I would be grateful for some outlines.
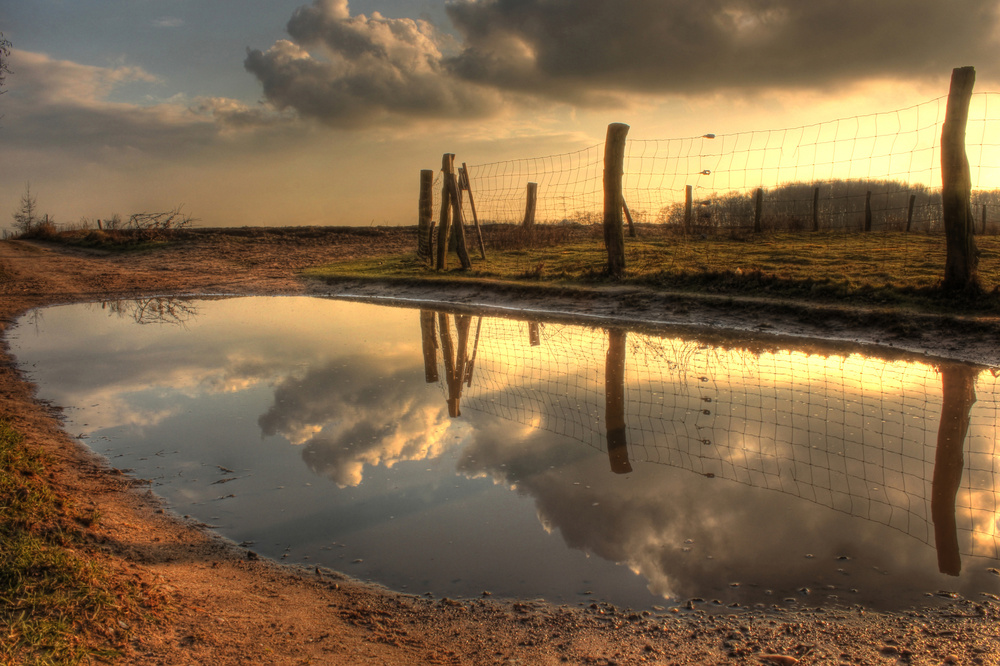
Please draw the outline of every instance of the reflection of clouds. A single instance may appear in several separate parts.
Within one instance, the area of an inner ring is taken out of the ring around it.
[[[274,405],[257,420],[264,435],[281,435],[294,444],[304,444],[303,458],[312,470],[328,477],[341,486],[355,486],[361,483],[364,465],[390,467],[400,461],[425,459],[439,456],[446,447],[445,437],[450,425],[441,393],[424,390],[422,373],[373,359],[349,358],[338,363],[311,370],[301,379],[287,380],[276,388]]]

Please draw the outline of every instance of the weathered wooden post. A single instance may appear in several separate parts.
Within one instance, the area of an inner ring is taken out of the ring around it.
[[[451,221],[452,207],[450,201],[450,191],[448,175],[453,172],[454,164],[454,154],[444,153],[442,160],[442,172],[443,172],[439,221],[438,228],[438,240],[436,270],[442,270],[446,269]]]
[[[864,231],[869,233],[872,229],[872,214],[871,201],[872,191],[868,190],[866,193],[864,215]]]
[[[623,202],[623,210],[628,227],[629,231],[629,237],[636,238],[636,232],[634,226],[634,222],[629,208],[626,202]]]
[[[820,187],[814,188],[812,213],[813,223],[813,232],[819,232],[819,205]]]
[[[484,242],[480,224],[479,225],[478,217],[471,185],[471,179],[469,175],[467,165],[463,162],[460,171],[460,188],[468,192],[470,206],[476,231],[482,260],[487,260]]]
[[[978,288],[978,255],[973,233],[974,221],[970,213],[971,173],[965,148],[966,128],[971,97],[975,79],[975,70],[972,66],[953,69],[941,140],[942,190],[942,204],[946,241],[946,263],[942,287],[948,291]]]
[[[690,184],[685,187],[685,197],[683,227],[684,234],[690,233],[692,227],[693,215],[693,188]]]
[[[622,189],[625,147],[629,124],[613,123],[608,126],[605,148],[603,181],[604,189],[604,213],[603,222],[605,243],[608,255],[607,272],[610,277],[617,278],[623,277],[625,272],[625,254],[623,220],[624,199]]]
[[[910,233],[913,216],[916,198],[916,194],[911,194],[909,198],[907,213],[906,231]]]
[[[537,182],[528,182],[526,190],[526,204],[524,217],[521,225],[526,228],[533,227],[535,220],[535,214],[537,199]]]
[[[456,173],[453,169],[444,175],[449,193],[449,198],[452,208],[453,228],[456,250],[463,270],[469,270],[471,266],[471,260],[468,252],[466,238],[461,199]]]
[[[533,347],[540,346],[540,326],[538,322],[528,322],[529,345]]]
[[[753,229],[755,233],[760,233],[762,230],[762,214],[763,192],[763,188],[758,188],[755,193],[754,204],[754,220]]]
[[[433,170],[427,169],[420,171],[418,215],[418,241],[417,254],[420,259],[429,259],[432,241],[430,236],[432,224],[433,206],[433,182],[434,174]]]

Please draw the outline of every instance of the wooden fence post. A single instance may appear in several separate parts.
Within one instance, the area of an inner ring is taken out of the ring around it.
[[[864,231],[869,233],[872,229],[872,214],[871,201],[872,191],[868,190],[866,194],[864,216]]]
[[[975,70],[972,66],[953,69],[941,139],[942,186],[942,204],[946,241],[946,263],[942,286],[947,291],[978,288],[978,258],[973,233],[974,222],[970,214],[971,176],[965,145],[967,119],[975,77]]]
[[[468,271],[471,267],[471,260],[468,252],[461,198],[457,176],[453,168],[445,175],[452,211],[453,235],[455,244],[455,249],[458,255],[462,269]]]
[[[431,251],[431,232],[433,209],[433,182],[434,174],[433,170],[427,169],[420,171],[418,217],[418,243],[417,254],[420,259],[429,259]]]
[[[471,186],[471,181],[466,164],[463,162],[460,171],[460,188],[467,190],[469,197],[469,201],[477,236],[482,259],[486,260],[486,252],[482,233],[477,214],[474,197]]]
[[[753,229],[755,233],[760,233],[762,230],[762,212],[763,188],[758,188],[755,193],[754,216],[754,225]]]
[[[813,206],[812,210],[813,226],[813,232],[819,232],[819,205],[820,187],[815,187],[813,195]]]
[[[447,256],[451,223],[452,206],[450,204],[450,192],[448,174],[452,173],[454,168],[454,154],[444,153],[442,160],[442,170],[443,174],[438,232],[438,240],[436,270],[445,270],[447,263]]]
[[[537,199],[537,182],[528,182],[526,190],[526,205],[524,217],[522,222],[522,226],[528,228],[533,227],[535,220],[535,214]]]
[[[623,202],[623,210],[628,227],[629,231],[629,237],[635,238],[637,234],[634,227],[634,222],[630,211],[626,202]]]
[[[916,198],[916,194],[911,194],[909,198],[907,214],[906,231],[910,233],[913,216]]]
[[[603,225],[605,243],[608,255],[607,270],[608,275],[614,278],[621,278],[625,272],[625,256],[623,222],[623,213],[624,199],[622,189],[625,147],[629,124],[613,123],[608,126],[605,148],[603,181],[604,191],[604,210]]]
[[[691,232],[693,213],[693,187],[688,184],[685,188],[684,221],[684,233],[687,234]]]

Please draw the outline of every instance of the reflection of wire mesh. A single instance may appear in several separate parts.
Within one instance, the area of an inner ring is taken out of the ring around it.
[[[946,102],[944,97],[904,109],[834,120],[801,127],[673,139],[627,140],[623,187],[625,199],[636,222],[682,223],[686,188],[692,187],[694,204],[692,223],[701,231],[747,227],[753,223],[755,189],[763,187],[762,218],[768,228],[811,229],[815,202],[820,229],[859,229],[862,224],[869,190],[873,230],[899,229],[909,222],[914,230],[940,231],[940,138]],[[518,223],[524,218],[527,182],[538,182],[536,220],[540,223],[599,222],[603,215],[603,144],[570,153],[468,166],[480,221]],[[978,221],[981,204],[987,206],[987,218],[995,220],[1000,211],[1000,193],[994,189],[1000,179],[1000,138],[993,133],[1000,107],[1000,93],[978,93],[973,96],[967,128],[967,151],[972,170],[973,202]],[[912,218],[909,211],[911,194],[914,198]]]
[[[900,530],[926,543],[934,544],[934,526],[931,514],[932,483],[942,407],[942,370],[923,364],[850,356],[821,356],[792,351],[760,352],[721,349],[692,341],[629,333],[625,373],[625,406],[629,456],[632,461],[664,464],[753,486],[783,492]],[[605,395],[606,331],[548,324],[541,326],[539,346],[529,344],[529,323],[484,318],[478,344],[475,373],[461,400],[464,407],[572,438],[606,452]],[[1000,500],[996,483],[1000,475],[997,456],[998,385],[991,372],[979,373],[969,430],[963,449],[964,470],[955,510],[962,552],[967,555],[1000,556],[996,531]]]

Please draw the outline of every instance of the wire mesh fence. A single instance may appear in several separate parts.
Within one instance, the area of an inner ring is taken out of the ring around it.
[[[694,200],[693,228],[700,233],[750,227],[754,219],[756,190],[762,190],[761,217],[765,229],[857,230],[864,228],[866,208],[870,209],[871,230],[941,231],[940,166],[940,138],[947,100],[946,96],[903,109],[841,119],[793,128],[668,139],[631,138],[627,141],[623,191],[634,221],[681,226],[688,187]],[[480,222],[519,223],[524,219],[526,183],[537,183],[536,221],[540,223],[596,223],[602,220],[603,143],[573,152],[468,166],[475,194]],[[972,174],[974,213],[987,230],[995,233],[1000,207],[1000,141],[1000,93],[978,93],[973,96],[965,138]]]
[[[611,471],[627,472],[633,464],[667,465],[710,477],[787,494],[890,527],[937,548],[942,571],[959,566],[961,555],[1000,557],[997,529],[1000,515],[1000,451],[997,446],[1000,417],[1000,388],[995,371],[963,364],[938,364],[846,353],[826,353],[762,346],[757,348],[635,332],[423,312],[422,338],[428,381],[439,381],[437,351],[442,350],[445,372],[439,380],[454,418],[466,408],[569,438],[607,454]]]

